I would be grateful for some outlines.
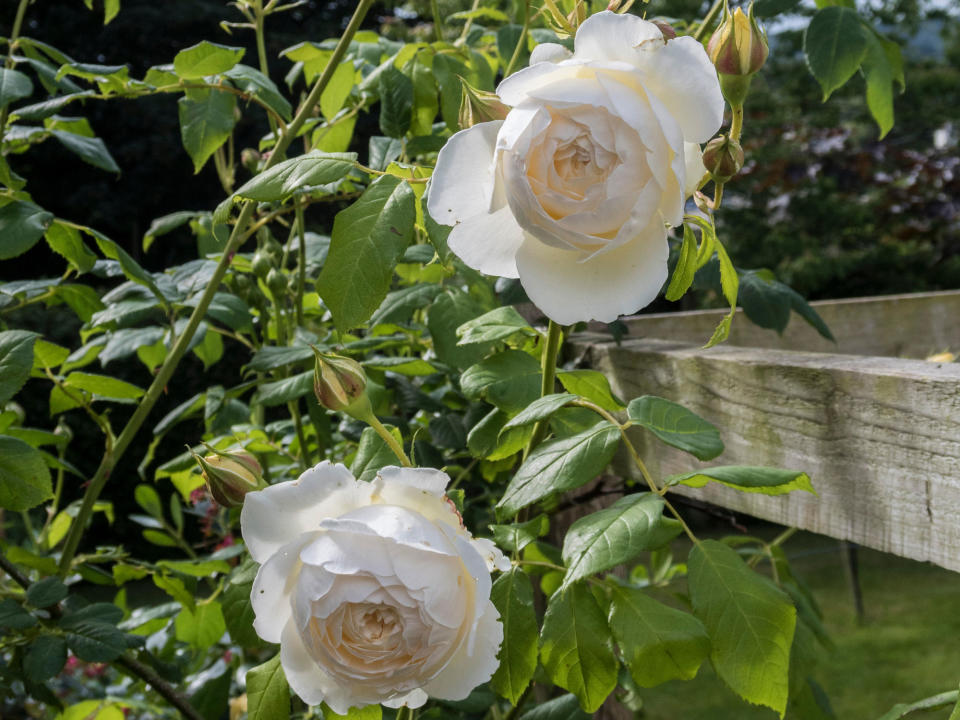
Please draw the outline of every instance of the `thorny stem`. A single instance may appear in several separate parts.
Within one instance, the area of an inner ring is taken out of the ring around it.
[[[541,357],[542,382],[541,387],[541,397],[553,394],[556,380],[556,367],[558,354],[563,341],[563,327],[550,319],[547,335]],[[524,452],[524,459],[543,439],[547,432],[548,424],[544,419],[535,424],[530,440]]]
[[[86,524],[93,511],[93,507],[115,467],[158,400],[175,371],[222,281],[233,258],[243,239],[243,231],[250,221],[256,208],[256,202],[247,201],[243,206],[220,260],[184,331],[178,338],[151,385],[112,448],[105,453],[95,474],[88,485],[79,511],[64,542],[59,569],[60,576],[65,577],[69,573]],[[333,52],[331,59],[285,132],[280,138],[264,169],[268,169],[282,160],[289,146],[315,107],[374,0],[359,0],[356,10]]]

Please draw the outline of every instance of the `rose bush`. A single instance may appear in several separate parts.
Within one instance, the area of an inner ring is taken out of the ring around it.
[[[479,124],[455,134],[440,152],[431,184],[428,210],[437,221],[454,227],[447,242],[468,266],[488,274],[519,279],[530,298],[549,317],[562,325],[589,319],[612,321],[619,315],[636,311],[654,299],[667,277],[667,227],[682,223],[684,204],[704,173],[698,144],[709,140],[721,125],[724,107],[716,72],[701,44],[691,37],[666,39],[659,26],[631,15],[602,12],[588,18],[577,31],[573,54],[559,44],[545,43],[534,48],[529,67],[507,77],[496,90],[499,97],[511,109],[505,120]]]
[[[281,662],[291,688],[309,705],[324,703],[342,715],[351,707],[373,704],[418,707],[430,696],[460,701],[494,673],[503,632],[498,613],[490,600],[490,570],[510,566],[490,540],[473,539],[444,493],[449,477],[438,470],[383,467],[373,482],[358,481],[343,465],[323,462],[294,480],[246,495],[241,518],[242,535],[253,558],[261,564],[250,598],[256,615],[254,628],[264,640],[281,644]]]

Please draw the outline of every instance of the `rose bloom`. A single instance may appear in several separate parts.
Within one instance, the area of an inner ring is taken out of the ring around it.
[[[481,123],[454,135],[440,151],[429,192],[428,211],[438,222],[453,226],[447,244],[469,266],[487,274],[519,279],[531,300],[549,317],[562,325],[592,319],[607,321],[642,308],[655,298],[667,277],[667,227],[682,224],[685,199],[692,194],[704,172],[698,144],[707,141],[720,128],[724,107],[717,75],[701,44],[689,36],[666,40],[657,25],[634,16],[604,11],[590,17],[578,28],[574,54],[557,44],[540,44],[533,50],[529,67],[507,77],[496,90],[501,101],[511,108],[505,120]]]
[[[266,641],[280,644],[280,659],[290,687],[309,705],[325,702],[335,713],[346,714],[349,708],[381,703],[390,707],[420,707],[429,696],[451,700],[464,699],[474,687],[490,679],[498,664],[496,658],[503,635],[498,613],[490,600],[492,568],[509,569],[509,563],[491,541],[472,538],[445,492],[450,477],[438,470],[387,467],[371,482],[359,482],[344,465],[322,462],[293,481],[281,483],[246,495],[241,516],[242,535],[253,559],[261,564],[251,592],[255,631]]]

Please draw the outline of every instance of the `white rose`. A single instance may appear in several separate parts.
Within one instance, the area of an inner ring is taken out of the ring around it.
[[[604,11],[588,18],[576,32],[574,54],[557,44],[540,44],[533,50],[530,66],[504,79],[496,92],[511,109],[505,120],[478,124],[453,136],[440,152],[431,184],[428,210],[438,222],[454,226],[448,241],[450,249],[472,268],[488,274],[519,279],[531,300],[549,317],[562,325],[589,319],[609,321],[651,303],[667,278],[667,227],[682,224],[684,204],[704,172],[698,144],[709,140],[721,125],[724,107],[717,75],[702,46],[690,36],[665,40],[658,26],[637,17]]]
[[[473,539],[444,493],[450,477],[434,469],[384,468],[373,482],[360,482],[342,465],[322,462],[298,478],[246,495],[241,517],[242,534],[253,559],[261,564],[251,592],[255,630],[264,640],[280,644],[281,663],[291,688],[309,705],[324,703],[341,715],[351,707],[380,703],[391,707],[423,705],[428,696],[459,701],[494,674],[503,631],[490,597],[492,567],[509,568],[509,563],[491,541]]]

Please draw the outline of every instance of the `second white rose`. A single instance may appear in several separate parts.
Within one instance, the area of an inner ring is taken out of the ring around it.
[[[557,44],[539,44],[532,53],[529,67],[506,78],[496,92],[511,109],[505,120],[482,123],[454,135],[441,150],[430,187],[428,210],[438,222],[453,226],[448,245],[467,265],[486,274],[519,279],[529,297],[548,317],[563,325],[585,320],[611,321],[652,302],[667,278],[668,227],[682,224],[684,204],[704,173],[699,145],[712,137],[721,125],[724,107],[717,75],[701,44],[689,36],[666,40],[658,26],[634,16],[605,11],[588,18],[576,33],[574,54]]]

